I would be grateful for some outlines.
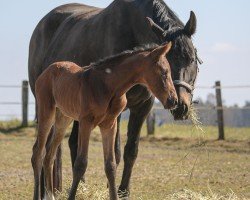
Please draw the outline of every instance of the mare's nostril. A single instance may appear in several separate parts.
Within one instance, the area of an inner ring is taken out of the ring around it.
[[[188,111],[188,107],[185,103],[183,106],[183,114],[185,115]]]

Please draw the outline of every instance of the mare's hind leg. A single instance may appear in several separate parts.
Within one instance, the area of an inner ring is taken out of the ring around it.
[[[55,107],[52,102],[50,105],[46,105],[50,103],[49,102],[45,102],[44,100],[43,105],[38,105],[38,126],[37,139],[35,144],[33,147],[33,154],[31,160],[34,173],[34,179],[35,183],[34,192],[34,200],[40,200],[41,198],[40,184],[41,178],[41,173],[43,161],[44,157],[46,153],[45,147],[50,129],[51,129],[54,122],[55,116]]]
[[[63,139],[67,128],[70,124],[72,121],[72,119],[65,116],[58,110],[56,112],[56,118],[54,128],[55,126],[55,131],[53,140],[49,147],[44,160],[44,170],[46,185],[46,195],[45,199],[54,199],[54,195],[55,191],[54,192],[55,186],[53,186],[53,169],[54,161],[56,157],[57,150]]]

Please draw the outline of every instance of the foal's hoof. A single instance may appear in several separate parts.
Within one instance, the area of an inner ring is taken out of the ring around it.
[[[129,191],[125,190],[118,190],[118,193],[119,199],[124,200],[129,200]]]

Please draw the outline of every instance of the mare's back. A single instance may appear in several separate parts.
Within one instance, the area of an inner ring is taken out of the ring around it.
[[[34,92],[35,81],[42,72],[47,65],[44,64],[46,53],[54,37],[56,37],[56,33],[60,27],[65,21],[68,17],[74,15],[76,16],[85,14],[97,9],[96,7],[89,6],[82,4],[67,4],[58,7],[49,12],[39,23],[33,32],[32,37],[30,42],[29,55],[29,61],[28,65],[29,71],[29,79],[32,92]],[[50,64],[53,62],[49,63]]]

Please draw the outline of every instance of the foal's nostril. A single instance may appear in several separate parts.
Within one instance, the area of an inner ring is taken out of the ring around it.
[[[176,99],[174,99],[174,105],[177,106],[178,104],[178,100]]]
[[[170,97],[167,99],[167,103],[169,107],[172,107],[177,106],[178,102],[176,99],[177,98]]]

